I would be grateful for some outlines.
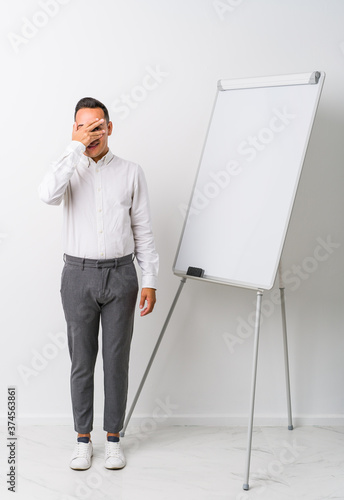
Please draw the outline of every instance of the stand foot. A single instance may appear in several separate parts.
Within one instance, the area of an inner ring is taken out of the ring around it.
[[[293,425],[288,425],[288,430],[293,430]]]
[[[245,484],[247,483],[243,484],[243,490],[247,491],[248,489],[249,491],[249,484]]]

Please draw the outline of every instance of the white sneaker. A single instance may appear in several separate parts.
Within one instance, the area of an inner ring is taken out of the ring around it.
[[[91,464],[91,458],[93,454],[93,448],[92,443],[90,440],[88,443],[78,442],[77,443],[73,452],[70,463],[70,467],[74,470],[86,470],[90,468]]]
[[[120,469],[124,468],[126,464],[126,460],[125,456],[121,447],[120,441],[116,442],[106,441],[105,446],[105,468],[110,469]]]

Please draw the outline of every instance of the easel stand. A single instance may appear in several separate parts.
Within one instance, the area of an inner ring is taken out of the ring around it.
[[[257,297],[254,336],[253,367],[252,372],[251,394],[247,444],[245,472],[243,490],[249,490],[249,476],[251,452],[253,423],[257,368],[258,354],[259,336],[261,316],[261,306],[263,290],[257,290]],[[127,427],[153,362],[172,315],[186,280],[185,276],[183,277],[169,311],[144,374],[131,406],[126,418],[121,434],[123,438]],[[284,356],[286,384],[288,419],[288,429],[293,430],[292,420],[289,371],[286,319],[285,304],[284,286],[282,278],[281,265],[279,266],[279,285],[281,301],[282,323],[283,334]]]
[[[123,437],[130,419],[147,377],[151,367],[154,359],[159,347],[172,315],[177,302],[181,293],[183,287],[186,281],[186,278],[182,278],[178,289],[174,299],[159,336],[147,366],[140,384],[133,401],[127,416],[125,420],[123,428],[120,434]]]

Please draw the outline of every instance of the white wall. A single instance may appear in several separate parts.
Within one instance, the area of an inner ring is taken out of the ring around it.
[[[45,206],[37,197],[37,188],[51,160],[56,159],[70,141],[74,107],[78,99],[89,94],[107,103],[116,128],[109,144],[116,154],[142,164],[149,184],[155,236],[161,262],[158,301],[155,312],[145,319],[137,316],[131,358],[129,404],[132,400],[180,281],[171,270],[182,227],[181,207],[188,203],[219,79],[323,70],[327,75],[283,256],[284,268],[293,279],[286,289],[293,412],[301,423],[343,423],[344,406],[343,389],[344,316],[342,279],[343,267],[344,45],[344,3],[339,0],[291,0],[287,2],[268,0],[149,0],[51,1],[20,0],[6,4],[7,14],[1,18],[2,39],[1,170],[0,264],[1,268],[1,412],[5,409],[6,386],[17,385],[19,417],[35,422],[72,422],[69,388],[69,357],[64,342],[65,323],[59,296],[59,282],[62,265],[61,238],[62,207]],[[253,340],[249,332],[242,338],[250,314],[254,311],[255,291],[187,281],[136,409],[135,416],[151,416],[159,401],[172,403],[170,423],[247,423]],[[265,293],[256,400],[257,421],[271,423],[286,415],[280,310]],[[102,414],[102,365],[99,357],[96,372],[96,414]],[[321,261],[311,259],[320,239],[337,243]],[[132,105],[123,109],[122,94],[132,94]],[[60,347],[52,348],[51,334],[60,337]],[[38,366],[37,352],[51,358]],[[142,91],[142,82],[156,88]],[[42,6],[49,4],[51,11],[46,15]],[[160,76],[144,78],[156,70]],[[231,351],[230,338],[238,340]],[[22,368],[33,370],[23,377]]]

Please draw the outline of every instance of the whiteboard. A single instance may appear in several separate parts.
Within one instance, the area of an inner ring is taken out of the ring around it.
[[[184,224],[173,267],[175,275],[186,277],[189,266],[204,269],[204,277],[198,279],[255,289],[271,289],[274,283],[311,131],[325,76],[324,71],[302,74],[240,80],[220,80],[211,119],[190,201],[186,212]]]

